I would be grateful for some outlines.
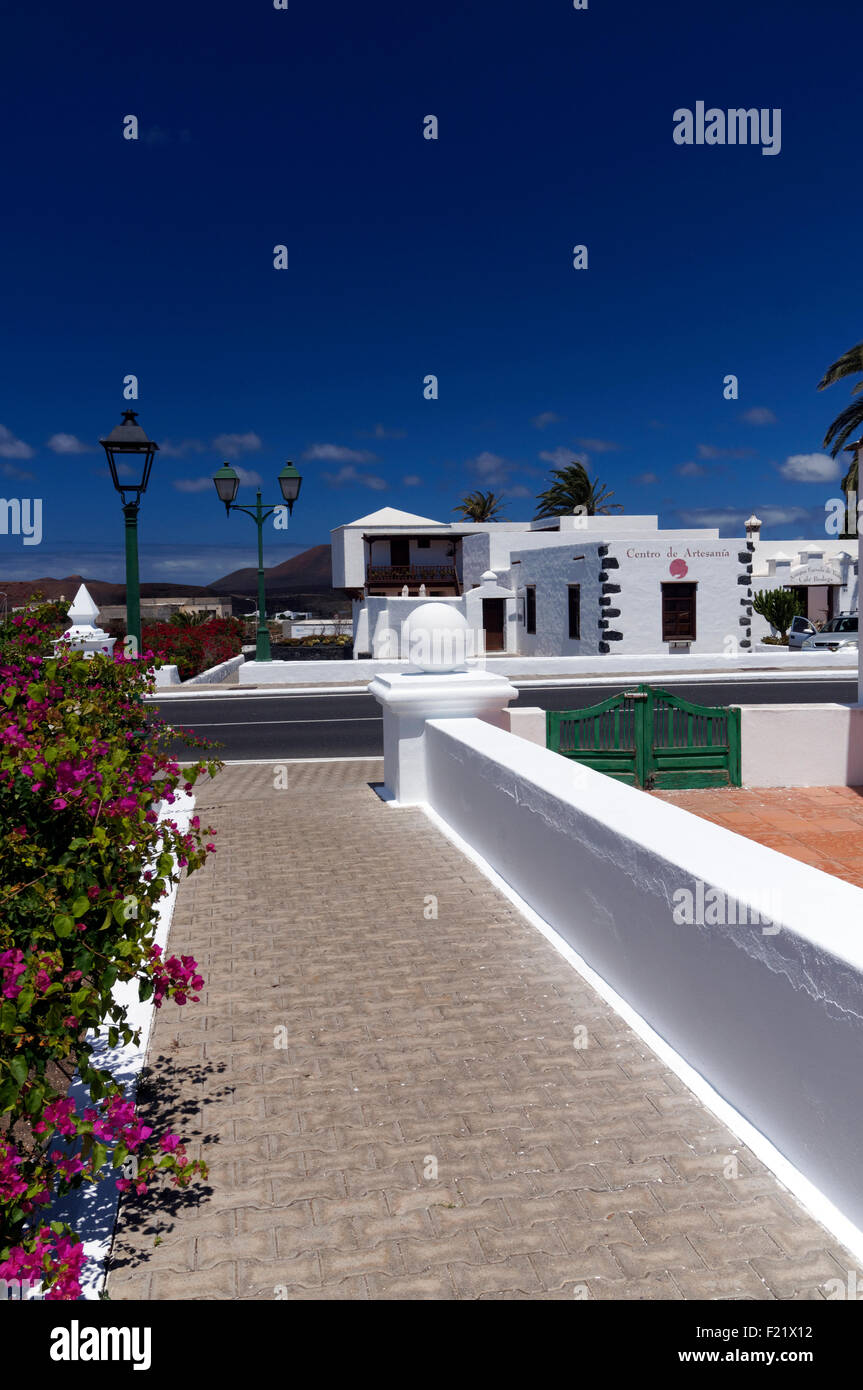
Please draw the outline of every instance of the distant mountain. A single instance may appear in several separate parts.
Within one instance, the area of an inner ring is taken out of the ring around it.
[[[281,595],[325,595],[344,604],[342,591],[333,591],[331,580],[331,546],[320,544],[265,571],[268,606]],[[37,591],[47,599],[73,599],[81,583],[86,585],[93,599],[100,607],[125,603],[125,585],[83,577],[77,574],[58,579],[50,577],[24,581],[0,578],[0,609],[4,592],[10,609],[28,602]],[[249,567],[237,570],[205,586],[186,583],[142,582],[140,588],[142,598],[255,596],[257,592],[257,568]]]
[[[60,579],[49,577],[23,581],[0,579],[0,593],[5,593],[9,609],[25,603],[38,591],[47,599],[63,599],[72,600],[81,584],[85,584],[94,600],[100,606],[125,603],[125,585],[83,577],[79,575],[70,575]],[[208,596],[216,596],[210,588],[183,583],[143,582],[140,587],[142,597],[153,598]]]
[[[285,592],[332,592],[331,559],[331,547],[327,545],[318,545],[264,571],[268,600],[271,594]],[[220,594],[237,593],[257,593],[257,568],[245,567],[211,582],[208,587],[212,591]]]

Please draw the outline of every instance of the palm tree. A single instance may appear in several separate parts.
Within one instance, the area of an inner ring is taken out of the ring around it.
[[[547,490],[539,495],[537,500],[541,504],[536,519],[573,514],[577,510],[584,515],[599,515],[623,510],[622,505],[609,501],[615,495],[598,481],[591,480],[583,464],[575,461],[566,468],[552,471],[552,478],[556,479]]]
[[[829,367],[818,385],[818,390],[825,389],[837,381],[861,373],[861,378],[853,388],[852,395],[860,398],[851,402],[834,420],[829,427],[823,441],[823,447],[829,448],[832,457],[836,458],[852,434],[863,428],[863,351],[863,341],[847,351]],[[846,491],[852,485],[847,481],[853,476],[853,490],[857,491],[858,467],[856,458],[842,484]]]
[[[453,511],[462,514],[465,519],[474,522],[488,522],[501,519],[500,510],[503,504],[503,499],[492,492],[485,493],[477,491],[465,496],[459,506],[455,507]]]
[[[175,626],[187,628],[200,626],[211,620],[214,614],[204,611],[193,611],[180,609],[171,614],[170,623]]]

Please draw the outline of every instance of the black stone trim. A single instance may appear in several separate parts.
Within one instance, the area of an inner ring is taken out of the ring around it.
[[[619,569],[619,562],[614,556],[608,556],[605,560],[605,570],[614,569]]]
[[[621,592],[621,587],[619,584],[611,583],[603,583],[602,588],[602,594],[615,594]]]
[[[606,640],[611,641],[618,641],[623,640],[623,633],[615,630],[608,630],[605,634]]]
[[[598,645],[598,650],[600,654],[608,654],[610,650],[608,642],[604,641],[600,641]]]

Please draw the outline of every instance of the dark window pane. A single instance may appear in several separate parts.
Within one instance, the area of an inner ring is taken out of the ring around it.
[[[536,593],[535,586],[529,586],[526,591],[526,632],[534,635],[536,631]]]
[[[570,585],[568,591],[568,603],[569,635],[570,639],[580,639],[580,585]]]

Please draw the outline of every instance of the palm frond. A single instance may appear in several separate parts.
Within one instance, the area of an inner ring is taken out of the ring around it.
[[[828,368],[818,385],[817,389],[821,390],[850,375],[863,372],[863,341],[847,351]]]
[[[836,458],[850,437],[863,427],[863,399],[852,402],[834,419],[825,435],[822,447],[828,448],[832,457]]]

